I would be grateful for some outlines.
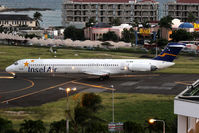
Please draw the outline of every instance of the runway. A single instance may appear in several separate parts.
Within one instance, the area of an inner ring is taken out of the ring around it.
[[[49,102],[57,100],[66,96],[65,92],[59,90],[59,87],[65,88],[70,87],[68,88],[73,88],[73,87],[77,88],[77,92],[72,92],[69,94],[73,95],[74,93],[85,92],[110,92],[113,90],[117,93],[146,93],[155,94],[176,95],[185,89],[186,85],[190,84],[199,78],[199,74],[170,74],[148,73],[135,73],[131,75],[114,75],[110,77],[110,79],[104,81],[100,81],[97,76],[92,76],[81,74],[53,74],[55,75],[49,74],[18,74],[18,78],[12,78],[12,75],[4,72],[0,72],[0,108],[14,107],[19,106],[35,106],[43,104]],[[110,87],[113,85],[115,87]]]

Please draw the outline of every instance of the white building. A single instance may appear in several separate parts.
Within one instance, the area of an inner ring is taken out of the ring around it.
[[[9,27],[16,27],[25,26],[32,27],[32,28],[36,27],[36,21],[28,16],[29,15],[25,15],[11,14],[0,14],[0,26]]]
[[[199,133],[199,80],[196,81],[196,82],[189,86],[186,87],[188,88],[179,95],[175,97],[174,104],[174,112],[178,117],[178,132],[176,133]]]

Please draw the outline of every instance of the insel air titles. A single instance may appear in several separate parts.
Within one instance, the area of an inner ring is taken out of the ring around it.
[[[48,67],[44,66],[45,67],[35,68],[28,67],[28,72],[35,72],[42,73],[55,72],[57,71],[57,68],[52,67]]]

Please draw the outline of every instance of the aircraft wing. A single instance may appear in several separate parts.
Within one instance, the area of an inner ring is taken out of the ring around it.
[[[109,75],[110,73],[111,72],[101,71],[84,71],[85,74],[93,75],[102,76]]]

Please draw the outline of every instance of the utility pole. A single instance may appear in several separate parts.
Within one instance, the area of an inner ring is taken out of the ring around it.
[[[114,115],[114,87],[115,86],[111,85],[112,91],[112,121],[114,124],[114,118],[115,120]]]

